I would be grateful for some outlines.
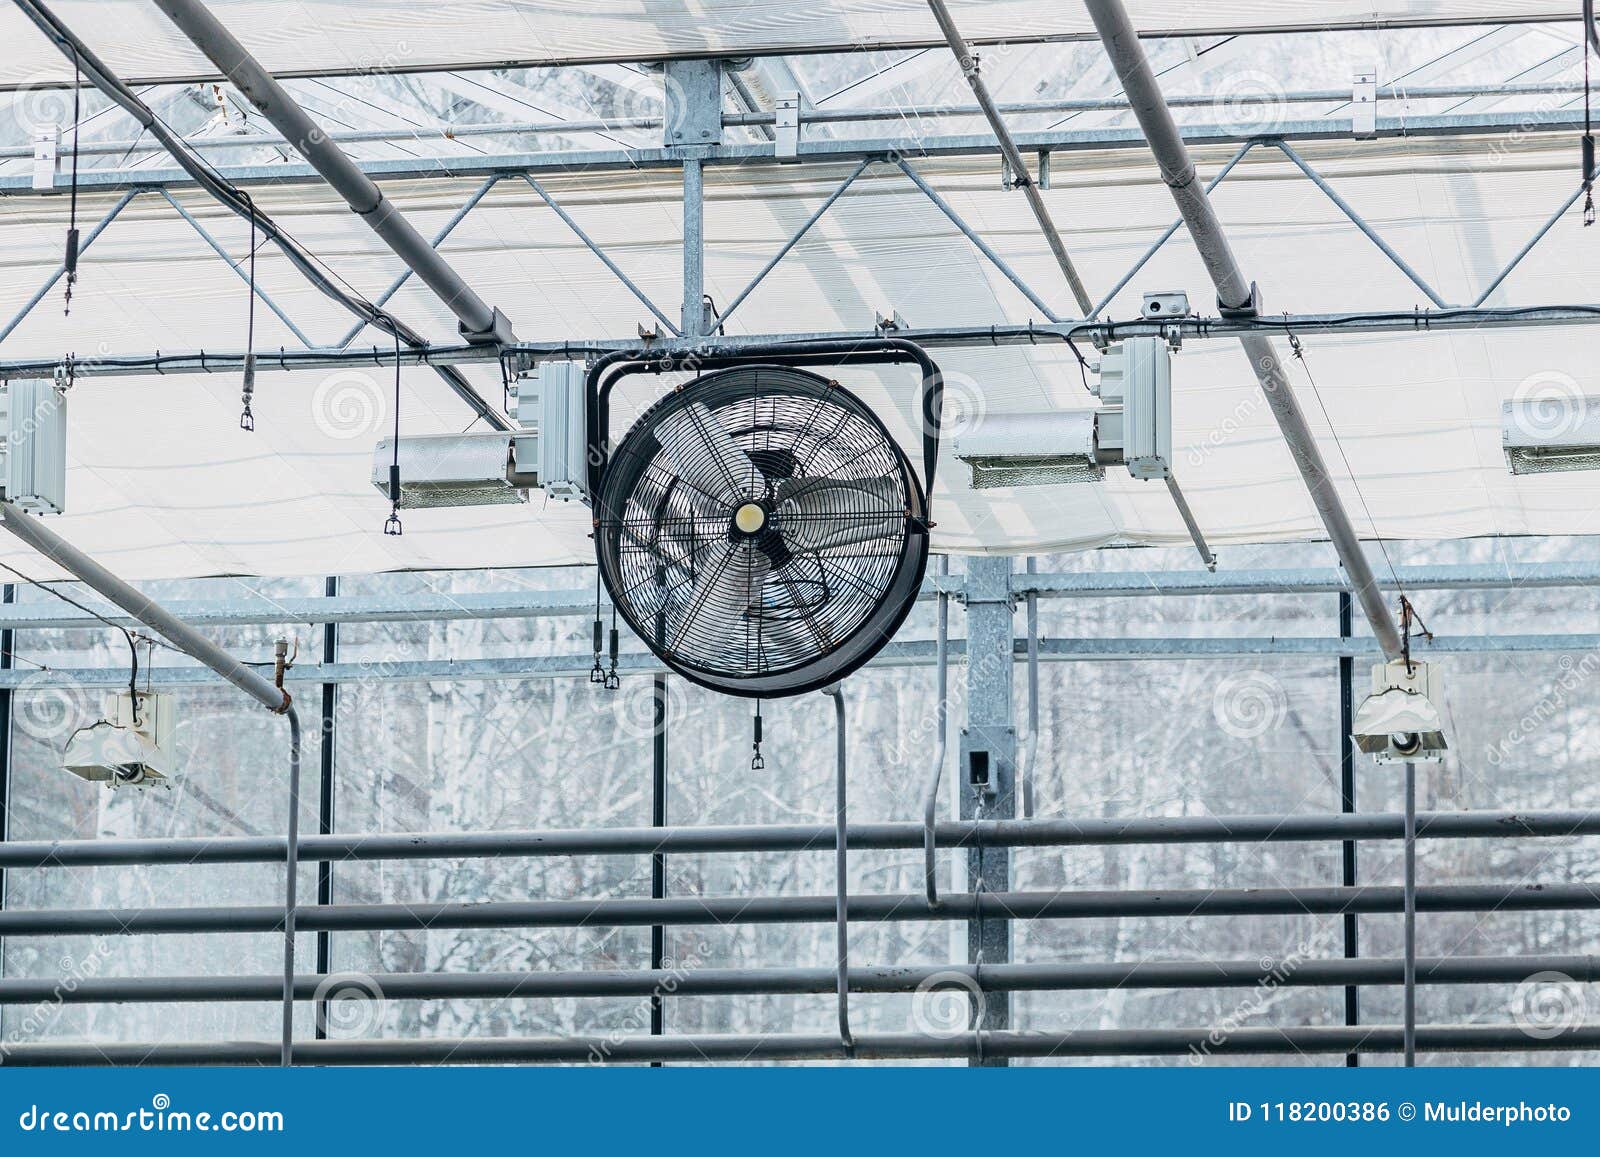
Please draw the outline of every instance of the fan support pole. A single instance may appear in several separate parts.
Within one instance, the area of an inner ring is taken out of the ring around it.
[[[960,743],[959,813],[962,820],[1006,820],[1016,818],[1016,737],[1013,712],[1013,668],[1014,656],[1012,560],[1009,556],[975,556],[968,560],[964,594],[967,622],[967,720]],[[979,1032],[1005,1030],[1010,1027],[1010,994],[983,990],[982,968],[1011,961],[1012,923],[1007,919],[981,916],[968,923],[968,960],[976,969],[977,990],[972,997],[975,1027]],[[1010,889],[1011,851],[977,842],[967,852],[968,891],[1000,894]],[[976,1065],[1004,1066],[1007,1059],[984,1055],[981,1036]]]

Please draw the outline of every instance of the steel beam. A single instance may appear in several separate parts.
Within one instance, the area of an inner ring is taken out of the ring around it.
[[[1085,314],[1092,312],[1092,301],[1072,260],[1029,166],[1019,150],[981,74],[978,60],[964,39],[944,0],[928,0],[929,6],[961,71],[994,135],[1001,154],[1010,171],[1013,184],[1021,189],[1053,255],[1081,311]]]
[[[1085,0],[1088,9],[1167,184],[1216,289],[1221,309],[1254,311],[1257,301],[1255,284],[1246,278],[1235,258],[1225,232],[1204,188],[1198,184],[1194,165],[1121,0]],[[1270,338],[1255,332],[1240,339],[1326,531],[1354,585],[1354,593],[1386,657],[1399,658],[1402,646],[1399,630],[1377,586],[1373,571],[1331,478],[1315,437],[1306,421]]]
[[[451,156],[445,168],[439,158],[405,157],[360,161],[358,169],[372,179],[420,180],[468,177],[546,175],[680,168],[681,148],[575,150]],[[1582,131],[1582,111],[1558,110],[1379,117],[1376,139],[1455,138],[1513,133],[1522,138]],[[802,142],[798,159],[803,163],[848,163],[906,155],[923,159],[998,155],[999,146],[992,134],[984,132],[925,137],[832,138],[815,135]],[[1283,122],[1268,135],[1227,124],[1206,123],[1184,126],[1191,145],[1235,148],[1247,142],[1270,140],[1349,142],[1349,124],[1325,117]],[[1147,142],[1140,132],[1117,126],[1014,133],[1015,145],[1024,153],[1091,152],[1143,148]],[[141,168],[134,170],[89,168],[80,173],[81,189],[124,189],[133,182],[146,187],[190,185],[194,179],[180,169]],[[318,183],[324,179],[314,167],[298,162],[214,166],[220,175],[235,185]],[[703,165],[734,166],[778,162],[771,142],[735,142],[701,148]],[[30,174],[0,176],[0,194],[33,195]]]
[[[1015,646],[1013,624],[1012,559],[1007,556],[974,556],[968,560],[963,593],[967,624],[966,725],[961,733],[957,789],[960,819],[975,823],[1013,820],[1016,813],[1016,753],[1012,656]],[[1011,891],[1011,855],[1009,847],[990,844],[979,837],[967,849],[967,896],[948,896],[937,905],[923,906],[941,911],[966,901],[976,901],[967,934],[968,960],[980,970],[1012,960],[1012,924],[1006,911],[983,908],[982,898]],[[1008,993],[986,994],[980,990],[971,994],[974,1030],[999,1031],[1010,1027],[1011,1002]],[[1003,1058],[978,1058],[977,1063],[1005,1064]]]
[[[593,613],[593,591],[576,588],[563,591],[515,591],[458,594],[431,592],[391,596],[357,596],[272,598],[261,595],[212,600],[174,601],[166,605],[176,616],[196,627],[345,623],[393,623],[587,616]],[[1334,595],[1348,590],[1348,578],[1336,569],[1292,568],[1227,571],[1214,574],[1198,571],[1027,572],[1013,575],[1013,593],[1046,599],[1144,598],[1237,595]],[[1395,572],[1407,590],[1531,590],[1600,586],[1600,563],[1572,562],[1400,566]],[[62,602],[38,602],[0,605],[0,630],[99,629],[104,621]],[[940,592],[959,594],[959,581],[930,577],[919,596],[930,601]],[[136,621],[107,606],[104,617],[122,626],[136,626]],[[1396,577],[1381,575],[1379,586],[1395,590]]]

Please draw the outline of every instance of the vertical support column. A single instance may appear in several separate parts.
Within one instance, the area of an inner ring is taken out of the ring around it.
[[[1342,656],[1338,661],[1339,684],[1339,737],[1341,814],[1353,814],[1356,809],[1355,782],[1355,748],[1353,738],[1354,692],[1354,657]],[[1347,840],[1342,843],[1341,885],[1347,888],[1355,888],[1357,880],[1357,841]],[[1346,959],[1359,958],[1359,931],[1357,914],[1348,912],[1343,915],[1343,954]],[[1338,594],[1338,626],[1340,639],[1353,638],[1353,603],[1348,591]],[[1360,1024],[1359,1001],[1360,987],[1352,985],[1344,989],[1344,1024],[1350,1028]],[[1345,1057],[1346,1067],[1360,1067],[1360,1053],[1352,1052]]]
[[[320,730],[319,834],[328,835],[334,832],[336,799],[335,785],[337,684],[325,683],[321,685]],[[333,864],[331,860],[323,860],[318,863],[317,903],[322,906],[331,905],[334,899]],[[316,936],[316,972],[325,977],[333,972],[331,932],[319,931]],[[338,624],[330,622],[324,625],[320,661],[327,666],[337,662]],[[326,1011],[324,1003],[314,1010],[315,1039],[326,1039]],[[339,594],[339,580],[334,575],[325,579],[325,597],[334,598]]]
[[[687,59],[666,61],[663,67],[665,112],[662,146],[682,162],[683,222],[683,292],[680,327],[684,337],[705,336],[712,328],[705,305],[704,262],[704,158],[721,142],[723,66],[719,60]]]
[[[683,292],[680,327],[685,337],[703,336],[707,329],[704,299],[704,190],[702,161],[696,157],[683,160],[682,177],[683,207]]]
[[[13,689],[0,687],[0,843],[10,839],[9,823],[12,777],[12,745]],[[0,671],[10,671],[14,666],[15,631],[7,629],[0,632]],[[0,604],[11,605],[17,600],[15,584],[7,583],[0,590]],[[0,868],[0,911],[5,910],[7,899],[7,878],[4,870]],[[5,975],[5,941],[0,938],[0,978]],[[3,1027],[3,1011],[0,1011],[0,1027]]]
[[[654,828],[664,828],[667,823],[668,714],[669,694],[666,674],[654,675],[651,823]],[[664,853],[658,850],[651,855],[651,899],[664,899],[666,895],[666,861]],[[664,927],[655,924],[651,929],[650,966],[653,971],[662,970],[664,958]],[[661,1036],[664,1032],[664,1003],[660,987],[651,996],[650,1013],[650,1035]],[[652,1062],[652,1067],[660,1067],[660,1062]]]
[[[959,816],[965,820],[1013,819],[1016,814],[1016,739],[1013,704],[1014,629],[1011,558],[980,556],[968,560],[964,598],[967,616],[967,724],[961,735]],[[981,1033],[1010,1027],[1011,994],[982,990],[982,967],[1011,961],[1011,921],[991,916],[975,919],[968,925],[968,958],[976,967],[980,992],[973,997],[981,1050],[975,1064],[1004,1066],[1006,1059],[982,1056]],[[1011,849],[982,846],[981,841],[968,850],[968,883],[974,893],[996,893],[1010,890]]]

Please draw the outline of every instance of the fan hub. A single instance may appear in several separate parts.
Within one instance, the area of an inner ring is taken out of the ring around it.
[[[733,529],[744,535],[756,535],[767,525],[768,513],[760,503],[748,502],[739,506],[733,514]]]

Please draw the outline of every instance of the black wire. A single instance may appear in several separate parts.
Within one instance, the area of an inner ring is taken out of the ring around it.
[[[131,705],[136,726],[138,722],[138,693],[137,689],[138,659],[136,637],[134,633],[81,602],[25,574],[11,565],[0,561],[0,567],[30,585],[65,602],[89,615],[107,626],[120,632],[128,643],[131,652],[130,689],[132,693]]]
[[[69,223],[64,264],[66,273],[64,300],[64,315],[70,315],[71,301],[77,278],[79,243],[79,233],[77,221],[79,185],[79,166],[82,74],[78,51],[75,46],[72,55],[75,74],[73,93],[72,153],[70,182]]]

